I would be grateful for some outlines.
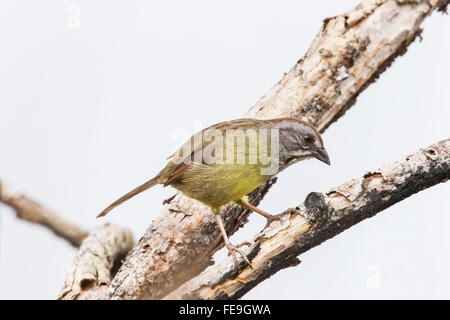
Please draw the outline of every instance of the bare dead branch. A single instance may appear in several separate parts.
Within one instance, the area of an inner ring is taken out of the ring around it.
[[[408,46],[421,31],[420,26],[424,19],[442,4],[437,1],[416,1],[406,4],[401,4],[394,0],[366,0],[349,12],[336,17],[325,19],[322,27],[305,56],[263,97],[249,111],[245,116],[265,119],[286,116],[299,118],[307,121],[317,127],[322,132],[342,115],[355,103],[357,96],[383,72],[397,56],[403,54]],[[223,244],[209,209],[196,201],[185,197],[181,197],[176,201],[165,207],[159,217],[153,222],[137,245],[130,253],[116,276],[103,296],[106,299],[160,299],[189,279],[197,275],[212,263],[211,257]],[[246,220],[248,212],[239,208],[228,207],[222,213],[228,234],[235,232]],[[250,201],[256,205],[265,196],[273,180],[253,192],[250,196]]]
[[[401,160],[385,166],[378,170],[367,172],[363,177],[352,180],[324,194],[314,192],[309,194],[304,202],[295,209],[286,210],[283,221],[273,223],[270,227],[254,237],[252,247],[247,251],[255,256],[252,261],[254,269],[244,266],[244,262],[235,267],[231,258],[230,258],[204,272],[186,283],[164,298],[169,299],[238,299],[254,287],[283,268],[297,265],[300,261],[296,257],[361,221],[374,215],[417,192],[450,179],[450,138],[408,156]]]
[[[70,242],[73,246],[78,247],[86,236],[87,236],[88,232],[54,212],[22,194],[15,192],[2,181],[0,179],[0,201],[14,209],[18,218],[45,226],[58,236]]]
[[[89,299],[98,299],[110,283],[112,277],[123,259],[128,252],[134,245],[133,237],[130,231],[126,229],[116,226],[107,224],[99,227],[92,231],[89,235],[83,242],[75,258],[74,263],[68,272],[64,286],[58,298],[59,299],[76,299],[80,300]]]

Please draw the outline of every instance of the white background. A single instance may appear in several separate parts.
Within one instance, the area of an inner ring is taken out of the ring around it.
[[[172,138],[183,131],[192,134],[194,130],[221,121],[239,118],[302,57],[326,17],[338,15],[357,5],[359,1],[154,1],[24,1],[2,0],[0,7],[0,178],[82,226],[90,229],[107,221],[130,228],[137,240],[160,211],[162,200],[173,194],[170,188],[156,187],[118,208],[104,220],[95,220],[96,214],[114,199],[157,174],[177,141]],[[325,191],[367,171],[396,160],[420,148],[449,137],[450,19],[438,12],[424,22],[423,42],[413,42],[405,56],[398,58],[379,80],[362,93],[355,105],[323,135],[333,166],[328,167],[317,161],[302,162],[280,174],[278,181],[259,207],[274,214],[300,203],[310,191]],[[357,298],[450,298],[450,182],[424,191],[361,223],[301,256],[302,265],[278,273],[244,296],[251,299]],[[17,219],[9,208],[0,205],[0,298],[55,298],[62,286],[66,271],[76,253],[75,249],[43,228]],[[249,223],[231,239],[235,243],[248,239],[263,227],[265,220],[253,214]],[[70,18],[78,9],[80,13],[80,26]],[[223,250],[214,256],[221,261],[226,255]]]

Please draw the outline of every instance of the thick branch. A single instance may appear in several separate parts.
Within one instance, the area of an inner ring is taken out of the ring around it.
[[[57,235],[69,241],[73,246],[78,247],[86,236],[89,233],[73,223],[68,221],[54,212],[46,208],[24,195],[12,191],[4,182],[0,180],[0,201],[14,209],[18,218],[42,225],[53,231]]]
[[[342,15],[326,20],[307,53],[276,85],[249,110],[246,117],[267,118],[287,116],[300,118],[309,122],[318,128],[322,132],[354,104],[358,95],[384,71],[397,56],[404,53],[407,47],[421,31],[420,26],[423,21],[438,5],[438,1],[422,1],[400,5],[394,0],[372,0],[364,1],[354,9]],[[163,297],[178,286],[198,274],[211,264],[211,255],[223,245],[220,235],[209,209],[196,201],[185,197],[180,197],[177,201],[165,207],[159,217],[153,222],[137,245],[130,253],[103,297],[107,299],[155,299]],[[227,231],[232,234],[245,222],[248,212],[239,208],[227,207],[222,213]],[[250,194],[250,199],[255,205],[262,199],[274,181],[272,181]]]
[[[352,180],[324,194],[314,192],[309,194],[304,202],[295,209],[286,210],[283,221],[274,223],[262,233],[254,237],[255,244],[248,251],[255,256],[252,262],[254,269],[244,267],[243,263],[236,267],[230,258],[204,272],[197,277],[189,281],[167,296],[166,299],[238,299],[255,286],[283,268],[297,265],[300,261],[296,257],[300,254],[314,247],[363,220],[370,217],[417,192],[450,179],[450,139],[447,139],[374,171],[370,171],[360,178]]]
[[[98,299],[109,284],[122,260],[135,244],[131,232],[123,228],[116,226],[107,224],[94,229],[83,242],[75,258],[74,263],[68,272],[64,286],[58,298],[59,299],[77,299],[81,300],[88,299]]]

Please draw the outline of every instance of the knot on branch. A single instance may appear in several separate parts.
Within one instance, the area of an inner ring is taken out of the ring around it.
[[[307,195],[304,203],[306,208],[306,217],[312,224],[316,223],[319,225],[323,225],[329,218],[329,207],[326,202],[325,197],[322,193],[316,192],[312,192]]]

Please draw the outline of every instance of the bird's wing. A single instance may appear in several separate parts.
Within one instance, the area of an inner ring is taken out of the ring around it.
[[[218,123],[199,132],[194,135],[180,147],[180,149],[169,157],[174,165],[170,167],[166,182],[163,184],[166,186],[170,184],[179,178],[190,165],[211,165],[213,160],[212,150],[216,150],[216,148],[223,148],[224,137],[222,136],[219,144],[216,134],[222,134],[223,136],[224,128],[231,129],[247,128],[249,121],[254,124],[258,120],[254,119],[248,119],[244,118],[231,121]]]
[[[181,148],[170,157],[174,166],[172,166],[168,175],[167,179],[163,185],[166,186],[177,180],[191,165],[208,165],[209,162],[204,160],[203,154],[204,148],[215,143],[215,140],[209,141],[209,142],[204,140],[203,137],[204,130],[199,132],[193,136],[186,142],[185,142]],[[193,151],[189,153],[190,149]]]

